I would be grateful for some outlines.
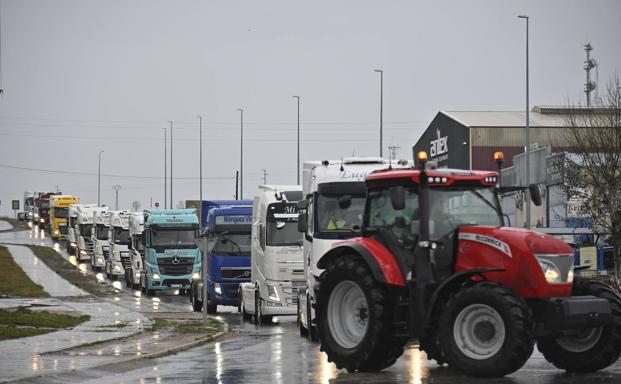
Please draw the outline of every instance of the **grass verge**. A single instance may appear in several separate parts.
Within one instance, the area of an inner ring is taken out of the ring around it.
[[[48,293],[44,291],[42,286],[35,283],[29,278],[15,261],[6,247],[0,246],[0,297],[49,297]]]
[[[27,222],[23,221],[20,221],[14,218],[6,216],[0,216],[0,221],[5,221],[12,225],[14,228],[9,230],[21,229],[29,229]]]
[[[32,311],[23,307],[19,307],[15,310],[0,309],[0,340],[32,336],[46,333],[61,329],[70,328],[75,326],[90,319],[89,315],[75,316],[44,311]]]
[[[107,296],[115,294],[116,290],[112,287],[104,283],[100,283],[94,275],[83,273],[60,254],[52,248],[45,246],[27,245],[35,254],[40,260],[70,283],[96,296]]]
[[[168,329],[174,332],[178,333],[195,334],[199,336],[205,336],[223,331],[223,325],[220,321],[213,319],[208,319],[208,324],[204,325],[201,321],[178,321],[158,318],[154,318],[153,321],[152,330],[156,331],[157,330]]]

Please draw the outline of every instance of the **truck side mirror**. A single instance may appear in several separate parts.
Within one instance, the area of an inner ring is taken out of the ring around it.
[[[129,250],[133,249],[133,245],[131,240],[130,240],[127,245]]]
[[[146,246],[147,231],[143,231],[143,235],[141,237],[140,241],[144,248],[145,245]]]
[[[306,213],[300,213],[298,217],[297,225],[298,227],[298,232],[305,233],[308,231],[308,214]]]
[[[529,191],[531,199],[532,202],[537,206],[541,206],[542,204],[542,198],[539,186],[538,184],[531,184],[529,187]]]
[[[403,210],[405,207],[405,188],[402,186],[395,186],[390,188],[390,193],[391,203],[394,209],[400,211],[398,210]]]
[[[297,202],[297,208],[300,210],[306,210],[308,207],[309,201],[307,200],[301,200]]]

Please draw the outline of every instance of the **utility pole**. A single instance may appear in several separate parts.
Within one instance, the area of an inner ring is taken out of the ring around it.
[[[121,185],[113,185],[113,189],[115,190],[115,210],[118,210],[118,193],[121,188]]]
[[[263,184],[266,185],[267,183],[267,175],[270,175],[268,174],[266,169],[261,169],[263,172]]]
[[[167,132],[166,134],[167,129],[163,127],[164,135],[164,186],[164,209],[168,208],[167,207],[167,155]]]
[[[101,181],[101,155],[104,151],[103,150],[99,152],[98,169],[98,197],[97,204],[99,208],[101,205],[100,201]]]
[[[294,96],[292,97],[297,99],[297,185],[300,185],[300,96]]]
[[[202,204],[203,194],[202,171],[202,116],[198,115],[199,123],[199,203],[198,207],[199,229],[202,224]]]
[[[379,69],[375,69],[374,71],[380,73],[380,157],[383,157],[383,70]]]
[[[173,120],[169,121],[170,125],[170,176],[170,209],[174,209],[173,200],[173,121],[171,121]]]
[[[529,16],[525,15],[520,15],[518,17],[526,20],[526,102],[525,115],[526,137],[526,185],[527,189],[525,190],[526,224],[527,229],[531,229],[531,199],[529,187],[530,187],[530,136],[529,113],[529,40]]]
[[[239,187],[240,185],[239,191],[239,195],[241,200],[243,200],[243,109],[239,108],[236,110],[240,111],[240,163],[239,180],[240,180]]]
[[[235,200],[239,200],[239,171],[236,171],[235,181],[236,179],[235,186]]]

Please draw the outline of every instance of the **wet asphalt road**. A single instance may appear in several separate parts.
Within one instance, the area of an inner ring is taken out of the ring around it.
[[[282,318],[276,323],[261,327],[242,321],[234,307],[220,307],[222,312],[218,315],[228,322],[231,330],[230,334],[215,342],[167,357],[151,360],[143,360],[66,373],[46,378],[45,382],[70,383],[280,383],[485,383],[545,384],[568,383],[621,383],[621,361],[602,372],[585,375],[568,375],[547,363],[537,351],[522,369],[508,377],[496,379],[473,379],[445,367],[440,367],[433,361],[428,361],[424,353],[420,352],[415,345],[408,346],[403,356],[391,367],[379,373],[349,373],[343,370],[336,370],[335,366],[327,362],[324,354],[319,351],[319,345],[299,336],[294,317]],[[137,292],[125,288],[116,283],[119,293],[117,303],[145,313],[160,312],[192,312],[187,296],[171,295],[161,295],[156,298],[144,298]],[[31,231],[0,234],[0,241],[20,243],[30,243],[53,246],[49,239],[42,239]]]

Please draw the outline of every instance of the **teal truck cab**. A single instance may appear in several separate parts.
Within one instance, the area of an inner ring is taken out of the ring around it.
[[[199,222],[195,209],[180,209],[176,210],[144,210],[144,229],[142,240],[145,250],[144,267],[141,272],[140,285],[142,292],[150,296],[154,296],[156,291],[169,290],[179,290],[179,292],[186,292],[190,289],[191,279],[198,278],[201,265],[201,254],[195,242],[199,228]]]

